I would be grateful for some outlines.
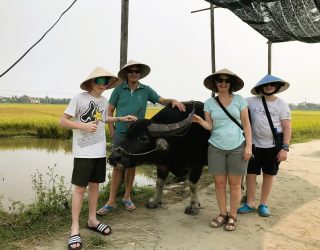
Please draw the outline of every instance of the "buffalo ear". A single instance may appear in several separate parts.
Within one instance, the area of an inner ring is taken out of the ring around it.
[[[167,151],[169,148],[169,143],[167,142],[168,141],[162,138],[158,138],[156,141],[156,148],[160,151]]]

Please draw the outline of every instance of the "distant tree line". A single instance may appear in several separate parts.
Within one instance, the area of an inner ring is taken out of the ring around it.
[[[67,104],[69,103],[71,99],[69,98],[52,98],[47,96],[43,98],[39,97],[32,97],[25,95],[21,95],[23,96],[16,96],[6,97],[0,96],[0,103],[31,103],[38,104],[36,103],[47,104]],[[304,102],[296,104],[289,104],[290,109],[293,110],[320,110],[320,104]],[[148,103],[150,107],[151,106],[156,106],[154,107],[160,106],[157,104],[153,105],[152,103]]]
[[[303,102],[302,103],[296,104],[289,104],[290,109],[293,110],[320,110],[320,104],[311,103]]]
[[[70,98],[51,98],[47,96],[43,98],[39,97],[32,97],[25,95],[21,96],[17,96],[5,97],[0,96],[0,102],[3,103],[26,103],[31,104],[29,103],[38,104],[67,104],[70,102]]]

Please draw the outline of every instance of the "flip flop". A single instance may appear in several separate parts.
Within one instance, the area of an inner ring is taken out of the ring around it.
[[[116,205],[111,206],[111,205],[106,204],[106,205],[100,208],[96,213],[99,215],[105,215],[115,210],[117,207]]]
[[[80,234],[78,234],[74,235],[70,236],[70,237],[68,241],[68,250],[80,250],[82,247],[81,239]],[[78,247],[72,248],[71,245],[74,245],[79,243],[81,245]]]
[[[136,207],[132,201],[130,200],[128,200],[122,199],[122,202],[125,207],[128,211],[132,211],[136,209]]]
[[[95,227],[91,227],[88,225],[87,224],[87,228],[93,231],[100,233],[104,235],[108,235],[111,234],[111,227],[102,223],[100,223]],[[106,233],[105,230],[108,229],[109,229],[109,232]]]

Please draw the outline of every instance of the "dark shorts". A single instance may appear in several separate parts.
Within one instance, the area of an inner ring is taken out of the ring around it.
[[[277,174],[279,167],[280,162],[277,161],[277,153],[275,148],[258,148],[258,146],[255,150],[254,155],[254,159],[250,160],[248,166],[247,174],[252,174],[261,175],[261,169],[263,173],[270,175],[277,175]]]
[[[97,183],[101,183],[105,182],[106,174],[106,157],[102,157],[104,158],[74,158],[74,166],[72,176],[71,183],[78,186],[85,187],[87,186],[89,182]]]

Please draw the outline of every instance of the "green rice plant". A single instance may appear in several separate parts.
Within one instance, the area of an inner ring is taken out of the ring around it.
[[[292,143],[307,142],[305,141],[316,139],[320,139],[320,111],[292,111]]]

